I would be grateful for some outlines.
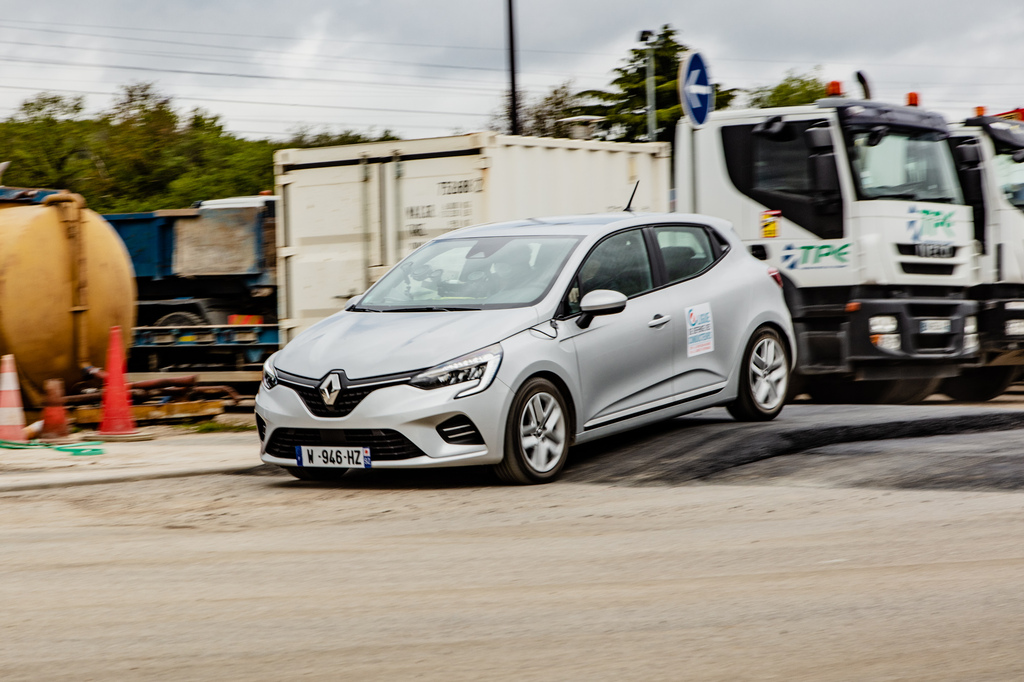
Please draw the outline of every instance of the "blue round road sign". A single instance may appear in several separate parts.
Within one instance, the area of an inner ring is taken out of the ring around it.
[[[694,127],[699,127],[703,126],[714,107],[714,95],[708,71],[703,58],[698,52],[694,51],[689,53],[687,60],[681,67],[678,82],[680,97],[684,112]]]

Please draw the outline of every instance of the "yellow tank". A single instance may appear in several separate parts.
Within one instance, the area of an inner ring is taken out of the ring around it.
[[[38,203],[18,201],[10,188],[2,188],[7,198],[15,197],[13,201],[0,200],[0,354],[14,354],[27,406],[41,406],[44,380],[62,378],[69,391],[82,380],[82,366],[105,367],[110,328],[119,324],[127,350],[135,317],[136,289],[131,259],[116,231],[96,213],[87,209],[81,196],[64,192],[50,195]]]

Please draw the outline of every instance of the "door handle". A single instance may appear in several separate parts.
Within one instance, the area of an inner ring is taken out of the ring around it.
[[[657,314],[652,320],[648,322],[648,326],[652,328],[656,328],[660,327],[670,321],[671,317],[669,316],[664,316]]]

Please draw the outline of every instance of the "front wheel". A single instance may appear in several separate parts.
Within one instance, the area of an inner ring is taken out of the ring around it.
[[[494,468],[501,480],[511,483],[525,484],[544,483],[555,479],[561,471],[567,459],[570,440],[570,431],[567,405],[558,388],[548,380],[539,377],[528,380],[516,394],[507,419],[504,460]]]
[[[740,368],[739,393],[736,400],[728,405],[727,409],[734,418],[743,421],[765,421],[773,419],[782,409],[786,398],[790,373],[790,363],[786,347],[779,334],[773,329],[763,327],[757,330],[747,345]]]

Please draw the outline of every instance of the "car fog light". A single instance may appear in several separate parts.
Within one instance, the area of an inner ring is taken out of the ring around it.
[[[1005,322],[1005,332],[1007,336],[1024,336],[1024,319],[1012,319]]]
[[[898,327],[898,321],[895,316],[884,315],[869,317],[869,330],[871,334],[891,334],[897,331]]]
[[[964,353],[974,353],[978,351],[980,346],[979,339],[977,334],[965,334],[964,339]]]
[[[901,349],[901,339],[899,334],[874,334],[870,337],[873,344],[880,349],[891,351],[897,351]]]
[[[974,316],[966,316],[964,324],[964,330],[965,334],[976,334],[978,330],[977,322],[977,318]]]

